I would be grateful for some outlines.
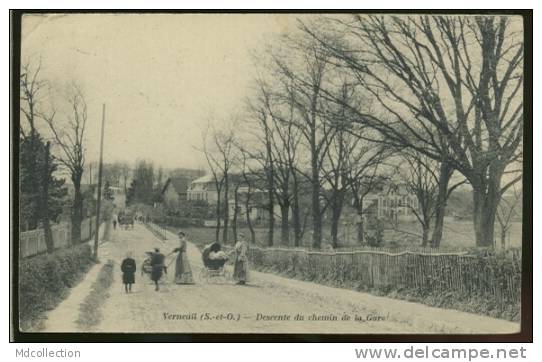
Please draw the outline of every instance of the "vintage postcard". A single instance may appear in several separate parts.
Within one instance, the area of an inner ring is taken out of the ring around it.
[[[91,334],[318,335],[434,335],[511,336],[528,333],[532,294],[523,266],[533,247],[524,223],[531,200],[531,173],[524,173],[524,142],[530,142],[532,98],[525,97],[525,79],[530,77],[531,14],[519,12],[393,13],[260,13],[30,12],[12,12],[13,237],[12,241],[13,335]]]

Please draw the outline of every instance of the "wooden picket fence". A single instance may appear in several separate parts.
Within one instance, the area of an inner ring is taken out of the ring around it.
[[[429,249],[397,251],[374,248],[369,248],[365,250],[320,252],[300,249],[250,247],[249,259],[256,268],[274,270],[313,281],[329,281],[347,283],[370,288],[412,289],[418,291],[424,291],[428,294],[439,293],[455,293],[468,296],[489,297],[500,303],[519,303],[521,294],[521,255],[517,250],[504,255],[493,254],[475,255],[465,252],[442,252]]]
[[[19,245],[20,257],[23,258],[45,253],[47,250],[43,228],[19,233]],[[67,222],[51,225],[54,248],[57,249],[71,245],[71,225]],[[95,217],[84,219],[81,225],[81,241],[87,241],[94,235],[95,227]]]

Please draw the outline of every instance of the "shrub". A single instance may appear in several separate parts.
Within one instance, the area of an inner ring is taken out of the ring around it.
[[[368,231],[366,234],[366,238],[368,245],[376,247],[382,243],[384,234],[384,225],[382,220],[375,217],[368,218],[368,226],[367,224]]]
[[[182,217],[162,216],[164,217],[153,217],[151,221],[157,224],[164,225],[176,228],[198,227],[202,227],[204,223],[202,219]]]
[[[67,294],[68,289],[74,286],[88,270],[93,261],[91,247],[87,244],[81,244],[69,248],[59,249],[53,253],[36,256],[22,260],[19,266],[19,310],[20,330],[26,330],[40,328],[44,312],[55,308]]]

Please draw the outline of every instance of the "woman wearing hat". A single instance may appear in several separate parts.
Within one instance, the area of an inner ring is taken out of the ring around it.
[[[183,232],[179,232],[178,234],[180,241],[180,246],[172,251],[178,253],[176,260],[175,275],[175,284],[194,284],[191,268],[187,256],[187,247],[186,234]]]

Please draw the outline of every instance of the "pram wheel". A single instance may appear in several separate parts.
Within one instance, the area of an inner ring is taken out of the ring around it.
[[[211,280],[218,281],[225,283],[227,279],[226,278],[226,272],[224,268],[215,269],[211,269],[204,266],[201,270],[201,278],[203,279],[208,283],[212,282],[211,281]]]

